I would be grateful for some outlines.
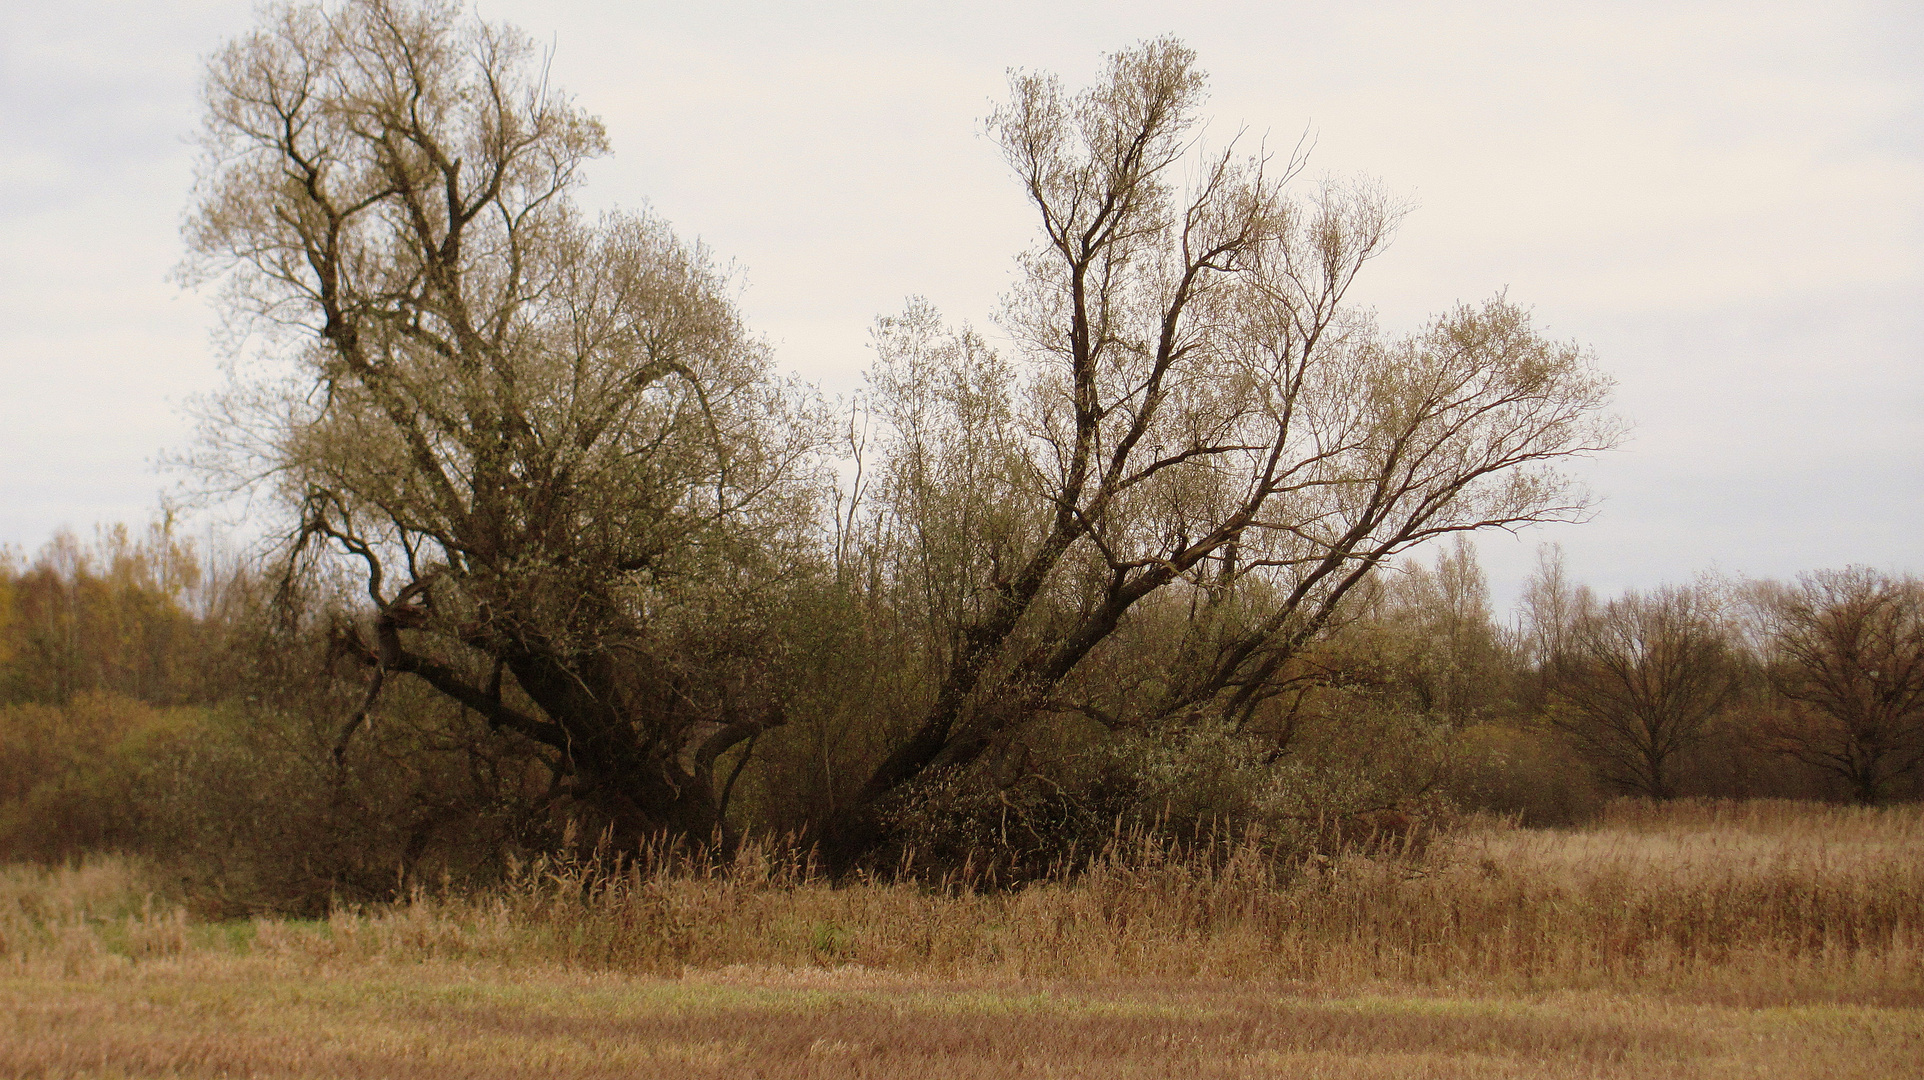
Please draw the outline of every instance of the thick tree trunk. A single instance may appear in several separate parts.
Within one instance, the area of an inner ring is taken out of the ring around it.
[[[488,686],[477,686],[454,667],[406,647],[400,632],[419,618],[406,593],[376,616],[373,648],[350,635],[350,651],[373,669],[367,698],[341,731],[335,751],[337,762],[344,762],[345,745],[365,720],[390,672],[411,673],[439,692],[482,716],[491,726],[520,734],[555,750],[571,800],[586,814],[579,834],[585,843],[598,844],[604,836],[615,851],[629,853],[661,841],[680,842],[695,851],[726,854],[738,841],[725,819],[713,773],[719,756],[735,746],[785,721],[780,709],[715,725],[715,730],[695,744],[691,733],[703,722],[674,717],[665,704],[658,716],[638,714],[649,704],[621,691],[612,662],[572,663],[549,652],[523,646],[487,648],[508,673],[534,708],[525,709],[503,701],[498,675]]]

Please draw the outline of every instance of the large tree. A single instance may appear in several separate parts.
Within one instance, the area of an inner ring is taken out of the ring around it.
[[[1438,534],[1584,516],[1584,499],[1556,469],[1561,458],[1611,444],[1606,382],[1579,347],[1548,341],[1504,298],[1454,309],[1412,336],[1388,339],[1344,300],[1356,275],[1385,245],[1400,211],[1368,184],[1285,192],[1302,162],[1202,148],[1197,127],[1203,79],[1185,47],[1159,40],[1116,54],[1099,85],[1073,95],[1049,77],[1020,75],[990,124],[1040,219],[1002,320],[1018,346],[1007,360],[920,309],[884,325],[874,398],[889,431],[873,517],[839,509],[833,545],[817,534],[807,460],[816,433],[775,383],[707,257],[646,215],[584,220],[570,201],[583,162],[607,148],[599,126],[535,75],[526,38],[441,4],[351,0],[272,8],[263,29],[215,57],[208,86],[207,167],[189,234],[202,273],[225,278],[229,310],[281,347],[287,377],[249,382],[227,399],[224,461],[242,479],[270,476],[295,516],[288,549],[299,559],[327,553],[359,568],[372,614],[340,632],[341,649],[369,666],[368,714],[391,673],[419,678],[497,726],[547,747],[562,787],[628,838],[659,830],[703,837],[726,825],[714,775],[719,756],[783,719],[773,635],[790,613],[757,610],[770,582],[823,554],[846,568],[857,527],[894,561],[887,571],[923,651],[928,693],[823,834],[843,861],[873,846],[877,805],[930,773],[969,766],[1000,738],[1054,709],[1116,721],[1215,715],[1247,722],[1292,677],[1287,668],[1377,565]],[[1123,718],[1090,664],[1131,620],[1169,628]]]
[[[932,689],[924,709],[850,803],[836,829],[843,852],[874,842],[873,806],[926,775],[965,766],[1040,714],[1068,709],[1119,724],[1118,709],[1164,718],[1209,714],[1243,722],[1287,683],[1291,661],[1330,624],[1348,592],[1394,554],[1441,534],[1584,517],[1586,500],[1557,469],[1560,459],[1613,444],[1615,423],[1601,413],[1610,387],[1580,347],[1544,339],[1522,309],[1501,297],[1451,310],[1409,337],[1387,338],[1345,299],[1363,265],[1383,251],[1401,211],[1372,185],[1329,183],[1290,195],[1301,160],[1206,146],[1199,124],[1204,78],[1181,43],[1160,39],[1114,54],[1097,85],[1072,93],[1050,76],[1018,73],[989,126],[1035,212],[1038,230],[1001,317],[1015,352],[1001,360],[969,332],[945,333],[924,307],[883,324],[875,392],[890,430],[880,498],[903,545],[898,572],[929,605]],[[1112,680],[1080,678],[1128,620],[1153,615],[1172,624],[1172,648],[1115,700]]]
[[[806,455],[812,436],[729,301],[727,282],[707,254],[646,213],[585,218],[572,201],[584,162],[608,150],[602,126],[552,86],[528,38],[436,0],[353,0],[270,6],[259,29],[214,56],[206,85],[205,166],[187,231],[198,275],[223,279],[226,311],[273,346],[282,365],[239,385],[215,410],[215,463],[242,481],[268,480],[294,513],[288,549],[296,561],[330,555],[358,568],[371,614],[341,627],[340,648],[369,667],[368,703],[342,730],[343,746],[393,674],[418,678],[498,727],[545,746],[560,790],[626,840],[663,830],[704,840],[724,825],[713,775],[717,755],[782,718],[761,674],[769,661],[753,596],[808,538]]]

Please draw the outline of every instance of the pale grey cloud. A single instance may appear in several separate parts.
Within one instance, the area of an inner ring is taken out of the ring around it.
[[[1072,84],[1092,75],[1102,53],[1163,32],[1187,39],[1212,73],[1212,141],[1236,135],[1286,152],[1304,130],[1314,134],[1313,171],[1373,174],[1420,205],[1365,287],[1387,326],[1408,327],[1452,303],[1507,289],[1556,334],[1592,343],[1638,429],[1627,447],[1584,470],[1604,502],[1594,524],[1557,530],[1577,573],[1610,588],[1682,578],[1707,565],[1770,576],[1852,561],[1924,570],[1924,72],[1924,12],[1904,3],[1199,3],[1177,11],[1163,3],[515,3],[481,5],[555,47],[554,77],[608,121],[618,153],[594,168],[590,203],[653,206],[744,268],[746,310],[789,365],[839,391],[858,386],[868,322],[920,292],[956,316],[986,323],[1030,223],[980,125],[1010,66],[1058,70]],[[250,23],[245,4],[80,4],[5,15],[0,56],[0,373],[8,382],[0,539],[31,546],[55,524],[141,516],[164,481],[142,463],[187,435],[174,403],[215,381],[205,304],[165,283],[188,181],[197,58]],[[1535,537],[1484,546],[1506,592],[1526,567]]]
[[[184,138],[195,118],[196,55],[210,49],[215,36],[244,24],[247,5],[9,5],[0,19],[0,324],[0,541],[32,548],[55,527],[146,517],[167,481],[149,467],[161,450],[185,443],[187,427],[174,407],[187,394],[213,386],[215,363],[206,346],[206,307],[165,280],[179,252],[175,231],[191,167]]]

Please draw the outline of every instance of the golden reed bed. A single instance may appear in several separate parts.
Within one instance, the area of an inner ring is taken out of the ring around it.
[[[110,859],[58,871],[13,868],[0,877],[0,1076],[1302,1076],[1893,1077],[1918,1074],[1924,1056],[1924,815],[1917,807],[1867,811],[1785,804],[1623,804],[1588,829],[1546,832],[1479,823],[1413,857],[1336,856],[1277,876],[1250,845],[1211,861],[1158,859],[1152,851],[1115,851],[1079,877],[1006,893],[879,883],[834,887],[754,850],[727,871],[547,863],[525,868],[514,884],[479,896],[431,896],[309,923],[268,918],[205,924],[146,893],[138,869]]]

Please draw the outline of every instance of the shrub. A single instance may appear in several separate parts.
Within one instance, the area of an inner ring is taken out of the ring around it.
[[[23,704],[0,708],[0,859],[56,864],[94,852],[127,851],[139,849],[154,818],[150,792],[166,783],[165,774],[184,749],[204,738],[212,721],[207,710],[196,708],[157,708],[110,692],[85,692],[60,705]]]
[[[1447,807],[1432,791],[1448,743],[1440,731],[1402,716],[1359,711],[1345,723],[1327,726],[1285,753],[1240,735],[1224,723],[1208,721],[1158,730],[1117,733],[1065,749],[1032,741],[966,769],[946,771],[915,786],[885,809],[887,832],[896,840],[869,869],[931,876],[961,871],[985,883],[1008,884],[1047,878],[1106,852],[1113,858],[1117,837],[1129,835],[1134,849],[1198,853],[1253,842],[1281,866],[1309,853],[1380,838],[1372,834],[1394,832],[1399,842],[1409,841],[1412,825],[1447,814]],[[1374,752],[1359,757],[1356,746],[1374,743]]]

